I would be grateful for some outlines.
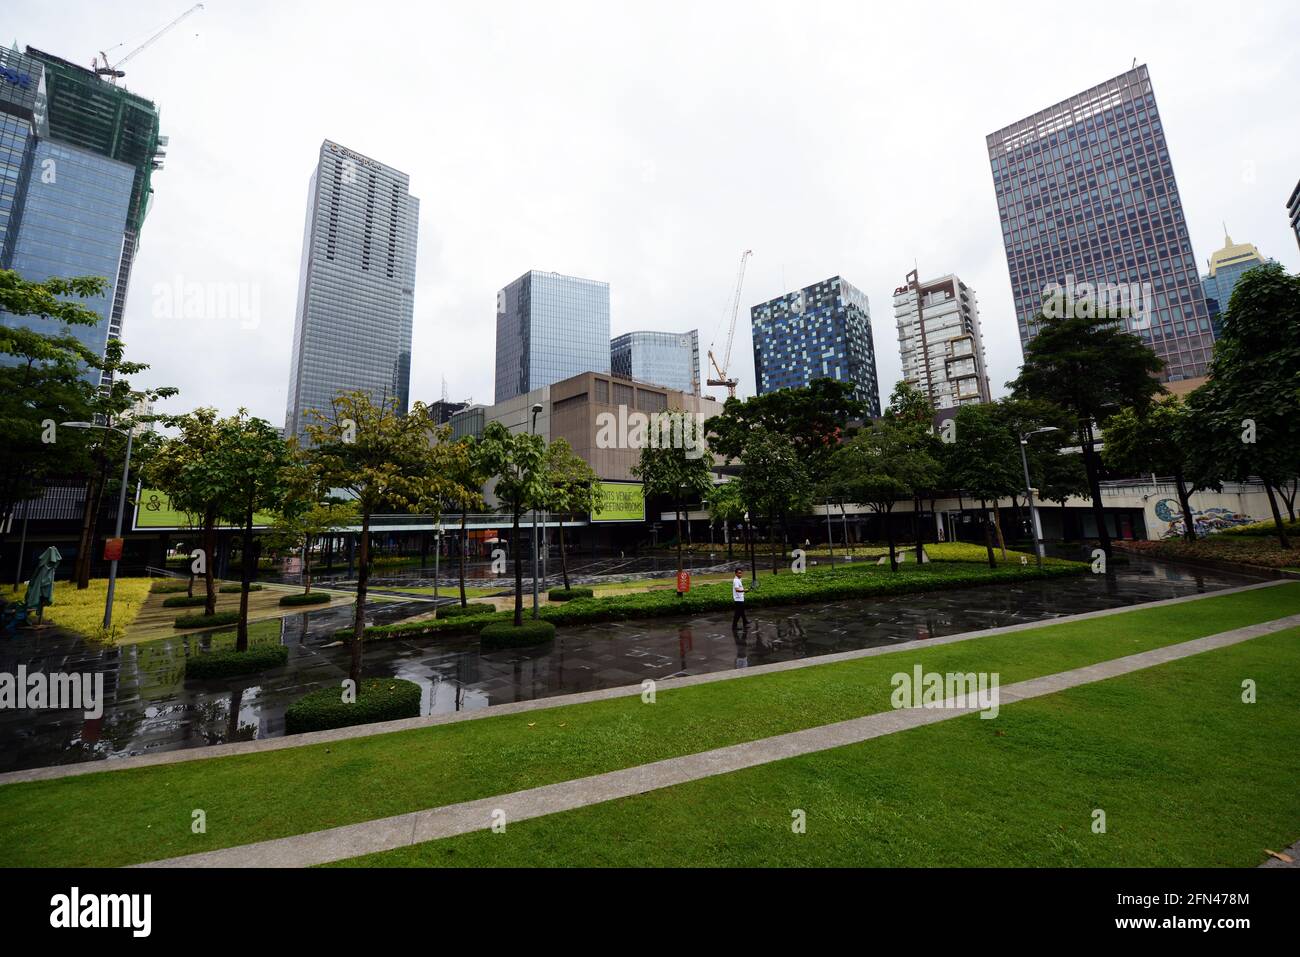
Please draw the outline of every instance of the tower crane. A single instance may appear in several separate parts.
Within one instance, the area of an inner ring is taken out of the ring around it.
[[[716,343],[716,337],[708,352],[708,359],[717,377],[709,378],[705,382],[710,386],[725,386],[728,391],[728,397],[734,398],[736,394],[737,379],[728,375],[730,364],[745,270],[748,258],[752,255],[752,250],[747,249],[742,254],[730,311],[730,321],[721,366],[717,361],[713,347]]]
[[[141,44],[110,66],[107,54],[100,50],[99,57],[92,60],[92,67],[97,75],[106,77],[110,83],[116,84],[117,80],[126,74],[119,68],[148,47],[174,27],[194,13],[205,8],[203,3],[197,3],[161,28]],[[119,43],[115,46],[124,45]]]

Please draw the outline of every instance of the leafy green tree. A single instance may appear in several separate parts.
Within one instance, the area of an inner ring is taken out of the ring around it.
[[[458,576],[461,607],[467,607],[466,584],[466,553],[468,548],[467,517],[470,510],[484,507],[483,487],[490,477],[482,462],[483,451],[472,435],[458,441],[460,448],[454,452],[450,459],[448,476],[458,489],[453,504],[460,514]]]
[[[1110,468],[1132,474],[1151,473],[1173,476],[1184,521],[1184,536],[1190,543],[1197,540],[1186,473],[1186,452],[1178,437],[1188,427],[1189,411],[1177,396],[1170,395],[1154,403],[1143,417],[1130,408],[1122,409],[1108,420],[1104,427],[1104,441],[1103,460]]]
[[[603,496],[597,475],[588,463],[574,452],[568,442],[561,438],[554,441],[548,446],[544,463],[545,475],[544,508],[558,516],[558,540],[564,586],[567,591],[570,587],[565,546],[563,519],[578,514],[589,514],[600,509],[603,503]]]
[[[267,534],[267,541],[272,548],[301,554],[303,563],[303,577],[304,593],[310,592],[313,575],[313,545],[319,537],[359,523],[359,515],[351,502],[332,502],[313,496],[308,498],[287,498],[276,513],[274,523]]]
[[[954,417],[956,438],[949,461],[949,478],[958,487],[980,501],[985,520],[985,541],[989,567],[997,567],[993,549],[992,524],[988,518],[988,504],[991,500],[995,509],[999,499],[1014,494],[1022,485],[1022,469],[1019,459],[1018,439],[995,406],[982,404],[961,406]]]
[[[1076,444],[1081,447],[1100,545],[1108,557],[1112,549],[1102,501],[1098,425],[1125,406],[1144,416],[1155,396],[1166,391],[1156,378],[1164,364],[1140,337],[1125,330],[1120,314],[1047,316],[1042,310],[1036,319],[1039,331],[1025,348],[1025,361],[1017,378],[1011,384],[1013,398],[1038,400],[1055,406],[1069,414]]]
[[[782,435],[756,431],[747,440],[741,474],[738,481],[740,495],[752,513],[762,515],[768,520],[773,575],[778,574],[780,557],[786,537],[788,515],[805,513],[810,508],[813,492],[813,483],[807,468],[793,445]],[[780,528],[780,544],[776,533]]]
[[[1278,263],[1269,263],[1246,272],[1236,284],[1211,361],[1209,381],[1190,395],[1186,404],[1190,414],[1179,434],[1179,442],[1187,452],[1189,473],[1200,487],[1218,487],[1222,480],[1246,481],[1253,477],[1263,482],[1282,547],[1291,547],[1276,495],[1300,473],[1300,276],[1288,275]]]
[[[662,443],[643,447],[637,464],[632,467],[631,473],[643,482],[646,496],[666,496],[673,502],[676,522],[676,540],[677,572],[679,577],[683,570],[681,515],[688,500],[697,498],[702,499],[707,495],[713,483],[711,468],[712,460],[710,454],[693,455],[683,446]]]
[[[488,424],[479,443],[482,464],[488,474],[497,477],[495,492],[503,510],[511,515],[512,527],[511,540],[515,570],[515,592],[514,625],[520,628],[523,623],[522,558],[521,549],[520,520],[525,510],[539,508],[546,495],[545,443],[543,437],[526,433],[512,433],[498,421]]]
[[[884,414],[900,431],[900,440],[908,450],[918,456],[928,456],[934,464],[926,463],[926,472],[931,484],[912,486],[911,493],[916,538],[915,547],[916,562],[920,563],[924,552],[922,519],[922,500],[928,495],[934,497],[943,481],[941,439],[933,433],[934,409],[926,394],[902,379],[895,386]]]
[[[752,433],[783,435],[794,447],[811,474],[821,474],[831,453],[848,434],[850,421],[864,414],[863,404],[852,398],[853,385],[824,377],[805,387],[779,390],[743,400],[728,398],[721,414],[705,422],[711,449],[729,461],[744,460],[744,450]]]
[[[406,511],[430,507],[449,492],[451,481],[444,470],[445,444],[441,441],[451,430],[431,431],[427,406],[417,401],[406,416],[399,412],[397,400],[386,396],[376,400],[362,390],[339,392],[326,411],[311,410],[306,432],[311,444],[299,452],[300,461],[313,473],[319,483],[348,493],[360,517],[360,551],[349,677],[355,682],[360,680],[364,638],[365,608],[370,562],[370,521],[377,510],[384,506]]]
[[[727,548],[727,558],[729,562],[733,560],[733,534],[731,530],[732,525],[741,523],[747,510],[741,492],[740,484],[734,480],[713,485],[707,494],[706,499],[711,518],[714,522],[721,520],[728,523]]]

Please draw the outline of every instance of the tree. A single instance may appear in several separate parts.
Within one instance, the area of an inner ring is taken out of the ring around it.
[[[999,498],[1014,494],[1023,481],[1018,448],[1018,438],[1007,425],[996,406],[982,404],[961,406],[954,417],[956,440],[953,444],[949,467],[949,479],[974,498],[978,498],[985,513],[985,541],[989,567],[997,567],[993,550],[992,525],[988,520],[987,506],[990,499],[996,509]]]
[[[520,547],[520,518],[525,510],[538,508],[545,497],[545,443],[542,437],[527,433],[512,433],[498,421],[488,424],[479,443],[482,464],[487,473],[497,477],[495,492],[503,510],[511,515],[512,525],[511,541],[515,568],[515,592],[514,627],[521,627],[523,623],[522,576],[522,557]]]
[[[556,514],[559,520],[558,531],[563,583],[566,591],[570,589],[564,535],[563,517],[578,514],[588,515],[599,510],[604,502],[597,474],[586,461],[574,453],[568,442],[561,438],[552,442],[547,449],[544,465],[545,473],[544,508]]]
[[[864,505],[881,517],[887,538],[891,571],[897,571],[898,567],[893,511],[897,500],[912,497],[916,490],[932,488],[939,483],[940,465],[929,452],[916,446],[915,436],[898,417],[883,417],[845,442],[832,456],[824,487],[835,492],[842,498]]]
[[[728,523],[727,546],[727,558],[729,562],[733,560],[733,537],[730,531],[731,524],[743,521],[746,510],[739,482],[733,480],[713,485],[708,492],[706,499],[712,521],[721,520]]]
[[[1164,363],[1140,337],[1123,329],[1123,314],[1057,316],[1058,310],[1041,310],[1035,321],[1040,330],[1025,348],[1025,361],[1017,378],[1010,384],[1014,399],[1036,399],[1056,406],[1069,414],[1075,438],[1082,449],[1095,522],[1102,550],[1109,556],[1111,547],[1100,490],[1101,472],[1097,425],[1125,406],[1144,416],[1155,396],[1166,391],[1156,378]]]
[[[460,524],[458,569],[460,602],[462,607],[467,607],[466,584],[467,519],[470,509],[484,507],[483,487],[490,476],[484,466],[482,449],[472,436],[467,436],[459,441],[460,449],[452,460],[448,476],[458,489],[458,494],[455,499],[461,518]]]
[[[1218,487],[1220,480],[1246,481],[1255,476],[1264,484],[1281,547],[1290,548],[1290,541],[1277,502],[1277,493],[1300,472],[1300,276],[1288,275],[1278,263],[1271,263],[1253,268],[1239,279],[1223,318],[1222,333],[1215,346],[1208,382],[1187,397],[1189,416],[1178,437],[1188,454],[1189,472],[1201,487]]]
[[[260,418],[250,418],[247,410],[240,408],[237,413],[216,423],[218,442],[217,450],[211,458],[212,479],[221,489],[221,514],[242,526],[240,607],[235,650],[244,652],[248,646],[248,608],[250,584],[256,572],[256,557],[254,545],[254,516],[256,512],[276,508],[286,495],[286,473],[291,461],[290,449],[282,438],[279,430]]]
[[[428,506],[450,490],[451,481],[442,470],[441,439],[449,435],[450,429],[431,430],[427,407],[416,401],[407,415],[400,414],[397,399],[384,396],[377,401],[362,390],[339,392],[326,412],[311,410],[306,430],[311,445],[298,453],[301,460],[321,484],[348,492],[361,520],[359,565],[351,647],[350,680],[360,681],[365,621],[365,606],[370,562],[370,520],[381,506],[407,510]]]
[[[1108,419],[1104,427],[1104,441],[1103,460],[1110,468],[1134,474],[1151,473],[1173,476],[1184,521],[1184,538],[1195,543],[1197,537],[1186,476],[1186,453],[1178,438],[1186,428],[1190,413],[1178,397],[1170,395],[1153,404],[1145,415],[1141,416],[1133,409],[1125,408]]]
[[[916,562],[921,563],[923,554],[922,501],[927,492],[933,497],[943,480],[942,457],[942,443],[933,430],[934,410],[929,398],[921,391],[903,379],[894,386],[884,417],[900,428],[900,439],[910,451],[928,456],[933,462],[932,468],[927,464],[927,474],[930,478],[930,484],[913,486],[911,492],[916,539],[915,546]]]
[[[776,530],[780,527],[782,545],[786,538],[786,523],[788,515],[805,513],[810,506],[813,492],[812,481],[807,468],[793,445],[783,435],[758,431],[749,435],[745,445],[742,469],[738,482],[740,495],[752,513],[761,514],[768,520],[773,575],[778,573],[778,546]]]
[[[214,615],[217,594],[214,576],[217,522],[224,514],[226,485],[220,480],[217,463],[222,437],[215,408],[200,408],[188,413],[163,417],[163,424],[178,430],[178,434],[165,440],[144,465],[143,473],[146,483],[167,495],[173,509],[191,515],[202,536],[202,564],[206,591],[205,614]]]
[[[283,502],[267,535],[267,539],[271,547],[301,554],[303,563],[303,577],[304,593],[310,592],[312,582],[313,544],[316,539],[339,529],[359,523],[359,516],[352,503],[325,501],[314,495],[300,498],[291,496]]]
[[[681,517],[686,500],[705,497],[713,484],[711,468],[712,459],[708,452],[693,455],[687,448],[667,443],[646,445],[641,449],[639,462],[631,468],[632,474],[643,482],[646,496],[666,496],[673,502],[676,522],[676,539],[677,573],[680,578],[683,570]]]

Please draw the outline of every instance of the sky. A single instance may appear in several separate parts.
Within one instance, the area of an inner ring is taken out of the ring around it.
[[[469,400],[492,403],[496,290],[534,267],[609,282],[612,336],[636,329],[700,330],[701,347],[722,350],[741,253],[750,249],[730,370],[746,395],[755,387],[748,307],[838,274],[868,294],[882,399],[901,375],[891,294],[915,265],[925,278],[956,272],[977,294],[995,396],[1022,361],[985,141],[987,134],[1129,69],[1134,60],[1148,64],[1200,269],[1228,233],[1299,271],[1300,253],[1288,226],[1284,203],[1300,176],[1295,97],[1300,85],[1300,5],[1288,0],[1236,5],[1096,0],[1085,5],[1036,2],[654,2],[249,2],[211,0],[124,66],[126,87],[157,102],[169,146],[142,235],[125,316],[127,356],[152,365],[136,384],[181,388],[159,411],[245,408],[277,425],[283,424],[308,180],[325,137],[406,172],[421,203],[411,378],[412,400]],[[114,62],[184,10],[186,1],[9,0],[5,20],[15,40],[87,65],[100,49]],[[173,309],[172,290],[190,285],[240,289],[246,310]]]

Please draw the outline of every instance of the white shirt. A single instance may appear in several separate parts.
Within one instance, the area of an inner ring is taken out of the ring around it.
[[[733,580],[733,601],[743,603],[745,591],[741,577],[738,574]]]

